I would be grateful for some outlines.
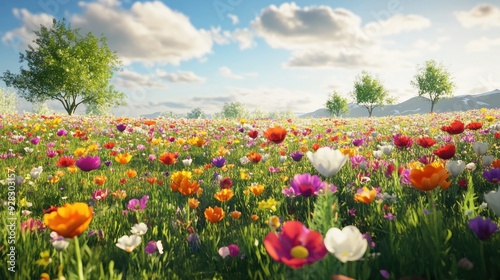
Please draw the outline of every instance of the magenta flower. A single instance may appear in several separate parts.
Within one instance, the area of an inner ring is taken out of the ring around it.
[[[490,218],[486,218],[486,219],[481,216],[477,216],[476,218],[470,219],[468,223],[470,228],[474,233],[480,240],[485,240],[491,237],[494,233],[498,231],[498,225],[491,220]]]
[[[129,200],[127,207],[129,209],[133,211],[137,211],[146,209],[148,198],[149,200],[149,196],[145,195],[140,199],[140,200],[136,198]]]
[[[219,254],[222,258],[226,258],[228,256],[235,257],[239,255],[240,254],[240,250],[238,246],[235,244],[231,244],[231,245],[219,248],[218,252]]]
[[[40,141],[40,138],[38,137],[34,137],[36,138],[33,138],[29,141],[34,145],[38,145]]]
[[[308,173],[304,174],[298,174],[294,176],[293,180],[290,184],[290,188],[289,193],[293,193],[293,197],[294,196],[300,195],[304,197],[309,197],[313,195],[317,195],[318,191],[324,188],[326,184],[322,182],[320,177],[316,175],[312,175]]]
[[[264,240],[264,245],[271,258],[292,268],[299,268],[307,264],[311,264],[322,259],[326,256],[327,252],[321,233],[308,229],[300,221],[288,221],[283,226],[282,230],[279,234],[273,231],[267,234]]]
[[[484,178],[490,182],[495,183],[496,183],[500,182],[500,168],[493,168],[495,169],[485,170],[483,173],[483,178]]]
[[[58,130],[56,134],[59,136],[64,136],[68,134],[68,133],[65,129],[62,129]]]
[[[163,246],[161,240],[157,241],[152,240],[148,242],[144,249],[146,254],[152,254],[156,252],[157,251],[161,254],[163,254]]]
[[[82,157],[76,161],[76,166],[80,168],[83,171],[88,172],[92,170],[98,169],[100,167],[101,163],[100,157],[96,155],[95,157],[90,156]]]
[[[92,195],[92,198],[97,201],[104,200],[106,199],[109,193],[109,190],[107,189],[103,190],[101,189],[96,189]]]
[[[57,151],[50,149],[48,151],[47,149],[46,155],[47,157],[52,158],[56,156],[57,155]]]

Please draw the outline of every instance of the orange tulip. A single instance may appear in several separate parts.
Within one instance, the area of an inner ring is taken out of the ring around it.
[[[131,159],[132,157],[133,156],[127,153],[122,153],[124,154],[118,154],[115,158],[116,161],[121,164],[127,164]]]
[[[276,144],[279,144],[283,142],[287,134],[286,130],[281,127],[277,126],[273,128],[269,128],[264,132],[264,136],[270,141]]]
[[[192,176],[192,173],[187,171],[178,171],[174,173],[173,173],[170,178],[172,181],[170,184],[171,189],[175,192],[179,191],[179,189],[183,180],[185,179],[189,180]]]
[[[226,202],[230,200],[234,195],[233,191],[230,189],[222,189],[222,190],[214,194],[214,198],[221,202]]]
[[[85,231],[88,227],[92,219],[93,212],[91,207],[90,207],[85,203],[78,202],[73,204],[66,204],[61,207],[58,207],[57,210],[44,215],[44,224],[59,235],[68,238],[72,238],[79,235]]]
[[[191,209],[195,209],[199,206],[200,202],[198,199],[194,198],[189,198],[188,201],[189,206]]]
[[[241,212],[239,211],[234,210],[236,211],[232,211],[230,214],[233,219],[235,219],[235,220],[240,218],[241,216]]]
[[[374,199],[377,193],[375,189],[371,189],[371,190],[366,187],[363,187],[361,191],[358,191],[358,193],[356,193],[354,197],[355,201],[360,202],[367,204],[371,203]]]
[[[209,222],[213,223],[217,223],[221,221],[225,216],[225,211],[221,208],[217,206],[216,206],[213,208],[209,206],[209,207],[205,209],[204,213],[205,217]]]
[[[166,165],[171,165],[176,163],[177,161],[175,154],[171,153],[164,153],[159,157],[159,161]]]
[[[108,179],[104,176],[95,176],[94,179],[94,183],[100,186],[104,184],[106,181]]]
[[[260,195],[264,190],[265,186],[261,184],[252,184],[252,185],[248,187],[248,190],[252,192],[255,195]]]
[[[126,171],[126,175],[130,178],[132,178],[136,177],[137,173],[138,172],[132,169],[130,169]]]
[[[188,178],[184,178],[181,182],[179,186],[178,191],[184,196],[189,196],[198,192],[199,186],[198,182],[194,181],[190,181]]]
[[[410,180],[413,186],[418,189],[424,191],[429,191],[439,186],[443,189],[447,189],[450,185],[452,181],[446,181],[450,175],[442,165],[435,166],[431,164],[427,164],[423,169],[412,169],[410,172]]]

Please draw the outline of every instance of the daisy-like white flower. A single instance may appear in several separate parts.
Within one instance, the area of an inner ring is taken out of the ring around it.
[[[116,244],[117,247],[126,251],[126,252],[130,252],[134,250],[137,246],[139,246],[142,240],[142,238],[141,237],[137,235],[133,235],[129,236],[128,235],[124,235],[118,239],[118,241]]]
[[[142,235],[146,233],[148,229],[147,225],[145,223],[141,222],[142,223],[136,224],[131,228],[131,233],[135,235]]]

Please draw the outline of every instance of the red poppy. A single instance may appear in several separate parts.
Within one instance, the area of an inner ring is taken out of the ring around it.
[[[482,123],[476,122],[472,122],[468,124],[467,124],[466,128],[470,130],[477,130],[482,128]]]
[[[273,128],[269,128],[264,132],[264,136],[270,141],[276,144],[279,144],[283,142],[285,138],[287,133],[286,130],[281,127],[277,126]]]
[[[428,148],[434,145],[434,144],[438,142],[434,139],[429,137],[422,137],[417,139],[417,144],[422,147],[424,148]]]
[[[115,143],[111,142],[107,142],[109,143],[105,143],[103,146],[104,148],[109,149],[113,149],[115,147]]]
[[[221,180],[219,184],[222,189],[229,189],[231,188],[233,184],[231,179],[229,177],[225,177],[225,178]]]
[[[247,157],[250,161],[250,162],[254,163],[258,163],[262,159],[262,155],[259,154],[253,151],[249,153],[248,152]]]
[[[393,136],[393,141],[394,145],[398,147],[400,149],[410,148],[412,146],[413,142],[412,138],[410,137],[399,134],[397,134]]]
[[[459,120],[455,120],[448,126],[443,126],[442,125],[441,130],[446,132],[452,135],[459,134],[463,132],[465,128],[465,127],[464,123]]]
[[[444,160],[446,160],[450,159],[455,155],[456,149],[455,145],[451,144],[446,144],[448,145],[443,146],[438,149],[433,151],[434,154],[440,158]]]
[[[255,139],[258,135],[258,131],[254,130],[248,132],[248,136],[253,139]]]
[[[75,166],[76,162],[76,161],[74,158],[66,156],[64,156],[59,158],[56,164],[56,166],[60,167],[65,168],[73,166]]]
[[[171,165],[176,163],[177,162],[176,157],[174,153],[164,153],[159,157],[159,161],[166,165]]]
[[[321,147],[318,143],[314,143],[312,146],[312,148],[315,152],[316,151]]]

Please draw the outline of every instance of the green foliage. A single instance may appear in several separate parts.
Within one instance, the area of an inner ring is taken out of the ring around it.
[[[200,119],[204,118],[205,115],[201,108],[198,107],[193,109],[185,116],[189,119]]]
[[[220,113],[221,118],[234,119],[244,118],[248,116],[248,113],[245,107],[242,103],[238,102],[229,102],[231,103],[226,102],[223,106],[222,110]]]
[[[334,91],[329,97],[325,105],[330,114],[334,116],[340,116],[349,112],[349,110],[347,98],[343,98],[338,92]]]
[[[439,100],[445,97],[450,97],[454,94],[452,92],[455,87],[450,74],[446,68],[442,65],[433,60],[426,61],[424,66],[418,68],[417,73],[414,77],[414,80],[411,81],[411,85],[415,87],[418,91],[418,95],[427,97],[431,103],[431,112],[433,112],[434,106]]]
[[[41,26],[40,30],[34,32],[37,36],[35,47],[30,45],[25,54],[20,53],[20,63],[27,63],[27,69],[20,67],[20,73],[16,74],[9,71],[4,72],[2,78],[7,86],[11,86],[17,89],[20,96],[30,102],[37,103],[49,100],[58,100],[69,115],[74,114],[79,105],[83,104],[90,105],[102,105],[106,104],[113,107],[126,105],[124,93],[117,91],[109,83],[115,71],[119,70],[120,62],[116,53],[109,50],[105,37],[96,38],[92,33],[88,33],[84,36],[80,34],[78,29],[73,29],[63,20],[58,22],[54,19],[52,27]]]
[[[85,110],[86,115],[91,116],[110,116],[112,115],[111,108],[109,105],[110,104],[90,104],[86,106],[86,112]]]
[[[18,101],[16,96],[15,93],[9,91],[3,88],[0,88],[0,114],[13,114],[17,113],[17,109]]]
[[[395,100],[389,96],[388,91],[384,87],[382,83],[379,79],[374,77],[369,73],[363,70],[360,76],[359,74],[356,78],[354,86],[354,90],[352,94],[358,105],[365,107],[368,111],[370,118],[374,108],[379,107],[386,105],[392,104]]]
[[[34,104],[33,109],[33,113],[37,115],[50,115],[54,113],[54,111],[50,108],[46,102],[40,102],[42,103],[38,103]]]

